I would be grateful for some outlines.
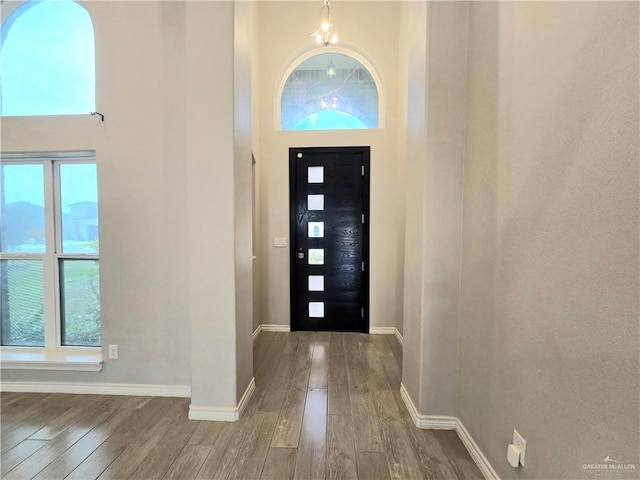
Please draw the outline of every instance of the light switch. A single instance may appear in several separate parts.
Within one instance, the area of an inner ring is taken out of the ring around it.
[[[287,247],[287,238],[285,237],[275,237],[274,240],[274,247],[279,248],[283,248]]]

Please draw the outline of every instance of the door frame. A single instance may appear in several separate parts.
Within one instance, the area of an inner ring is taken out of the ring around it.
[[[296,286],[298,282],[296,270],[297,253],[295,232],[296,218],[295,201],[297,194],[296,180],[298,172],[298,165],[300,161],[297,157],[298,152],[303,154],[302,161],[305,153],[316,153],[320,152],[330,154],[335,153],[346,154],[361,153],[363,166],[363,212],[365,220],[363,224],[363,259],[365,267],[363,274],[363,306],[364,312],[362,333],[369,333],[370,323],[369,305],[370,301],[370,199],[370,146],[351,146],[347,147],[289,147],[289,249],[290,275],[289,279],[290,287],[290,331],[298,331],[298,320],[295,315],[297,311]]]

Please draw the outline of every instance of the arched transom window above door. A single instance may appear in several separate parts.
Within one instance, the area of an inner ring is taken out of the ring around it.
[[[279,114],[280,130],[370,129],[380,127],[380,103],[379,81],[372,68],[364,64],[364,59],[359,59],[344,52],[326,51],[312,55],[308,55],[293,64],[281,90]]]

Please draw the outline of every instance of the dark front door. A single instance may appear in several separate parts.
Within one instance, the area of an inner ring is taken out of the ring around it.
[[[290,170],[291,316],[291,330],[316,330],[368,332],[369,236],[369,187],[370,147],[319,147],[315,148],[290,148]]]

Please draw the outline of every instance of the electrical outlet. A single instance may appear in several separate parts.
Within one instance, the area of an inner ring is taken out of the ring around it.
[[[118,359],[118,345],[116,344],[110,344],[108,347],[108,358],[111,359]]]
[[[520,453],[520,463],[523,467],[525,464],[525,456],[526,442],[524,438],[514,429],[513,436],[513,444],[519,449]]]

